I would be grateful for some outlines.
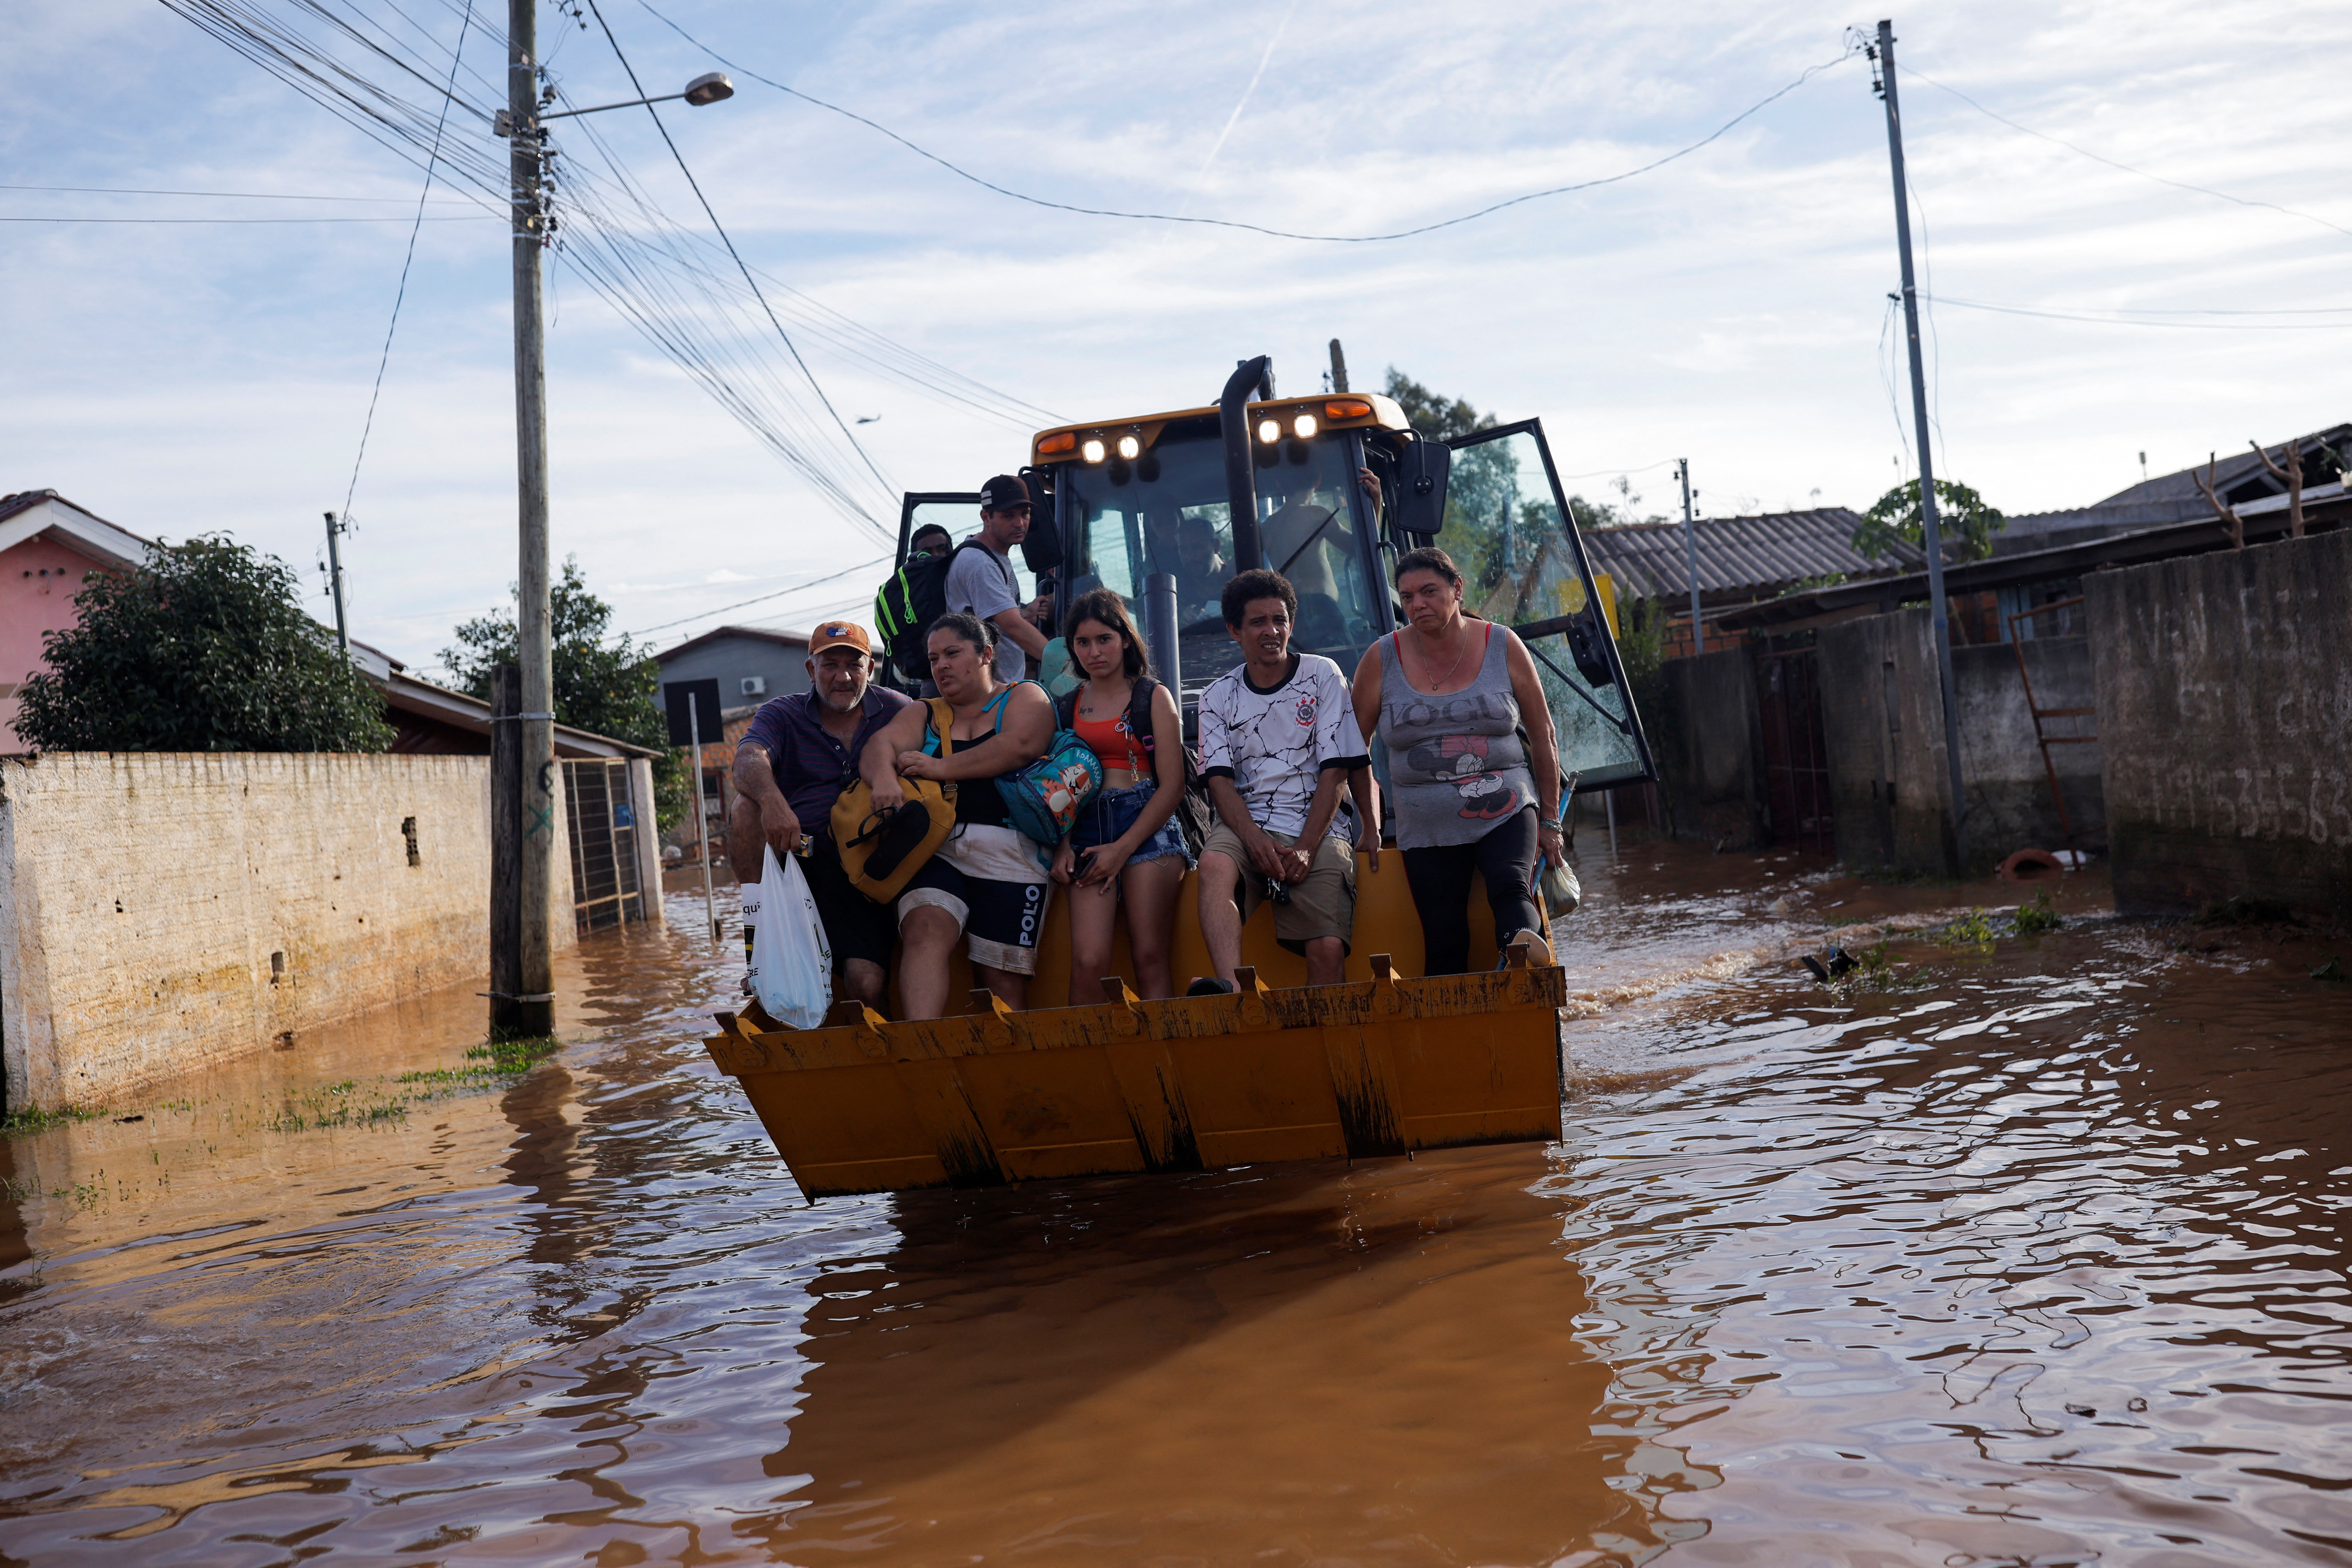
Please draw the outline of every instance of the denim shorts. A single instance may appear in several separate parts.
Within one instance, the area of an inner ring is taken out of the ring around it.
[[[1146,783],[1121,789],[1101,791],[1082,808],[1068,837],[1074,852],[1107,845],[1129,832],[1156,791],[1156,784]],[[1189,867],[1192,863],[1174,814],[1136,849],[1127,863],[1136,864],[1172,855],[1183,857]]]

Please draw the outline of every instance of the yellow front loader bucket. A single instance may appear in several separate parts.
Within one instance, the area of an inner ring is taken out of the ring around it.
[[[1566,998],[1563,969],[1528,966],[1525,949],[1512,949],[1505,969],[1461,975],[1400,979],[1385,953],[1370,957],[1371,980],[1323,986],[1270,989],[1244,967],[1238,994],[1143,1002],[1118,982],[1118,1003],[1014,1013],[986,991],[974,992],[974,1014],[896,1024],[856,1003],[838,1004],[823,1028],[763,1030],[730,1013],[705,1044],[719,1068],[737,1078],[807,1197],[1129,1173],[1180,1172],[1266,1162],[1404,1154],[1416,1149],[1558,1139],[1560,1135],[1559,1009]]]

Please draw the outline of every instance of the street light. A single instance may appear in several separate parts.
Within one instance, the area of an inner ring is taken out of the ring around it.
[[[509,106],[495,116],[493,132],[511,140],[514,342],[518,447],[519,553],[517,622],[519,679],[494,718],[494,731],[508,731],[493,744],[491,966],[492,1027],[499,1035],[545,1036],[553,1029],[550,880],[554,872],[554,769],[541,253],[551,231],[541,195],[546,121],[679,99],[697,108],[730,98],[735,89],[724,73],[705,72],[677,94],[544,114],[539,99],[535,0],[509,0]]]
[[[692,79],[681,92],[536,115],[540,122],[612,110],[682,100],[693,107],[703,107],[732,97],[735,90],[730,79],[723,72],[708,72]],[[494,133],[505,138],[512,134],[513,119],[511,110],[499,110],[494,119]]]

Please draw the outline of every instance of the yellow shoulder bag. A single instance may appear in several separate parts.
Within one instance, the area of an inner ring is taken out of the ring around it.
[[[956,783],[901,776],[906,806],[888,814],[875,810],[870,784],[862,774],[838,796],[830,815],[830,831],[850,882],[880,903],[892,900],[954,828]],[[952,711],[943,699],[928,699],[932,731],[940,737],[941,757],[953,754]]]

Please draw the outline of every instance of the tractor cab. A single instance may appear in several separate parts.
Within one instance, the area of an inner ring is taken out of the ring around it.
[[[1053,585],[1057,613],[1082,593],[1107,586],[1127,601],[1147,639],[1153,666],[1180,688],[1189,723],[1200,690],[1241,660],[1223,624],[1218,595],[1236,571],[1263,565],[1285,575],[1299,598],[1293,647],[1331,658],[1349,675],[1367,647],[1400,626],[1390,574],[1402,552],[1433,542],[1450,554],[1465,576],[1468,610],[1517,631],[1538,663],[1559,737],[1562,768],[1582,791],[1654,778],[1651,752],[1628,693],[1613,636],[1613,604],[1591,571],[1538,420],[1516,422],[1437,443],[1416,436],[1395,401],[1373,393],[1276,399],[1263,359],[1241,366],[1218,405],[1058,426],[1037,434],[1024,476],[1039,499],[1024,555],[1038,582]]]

